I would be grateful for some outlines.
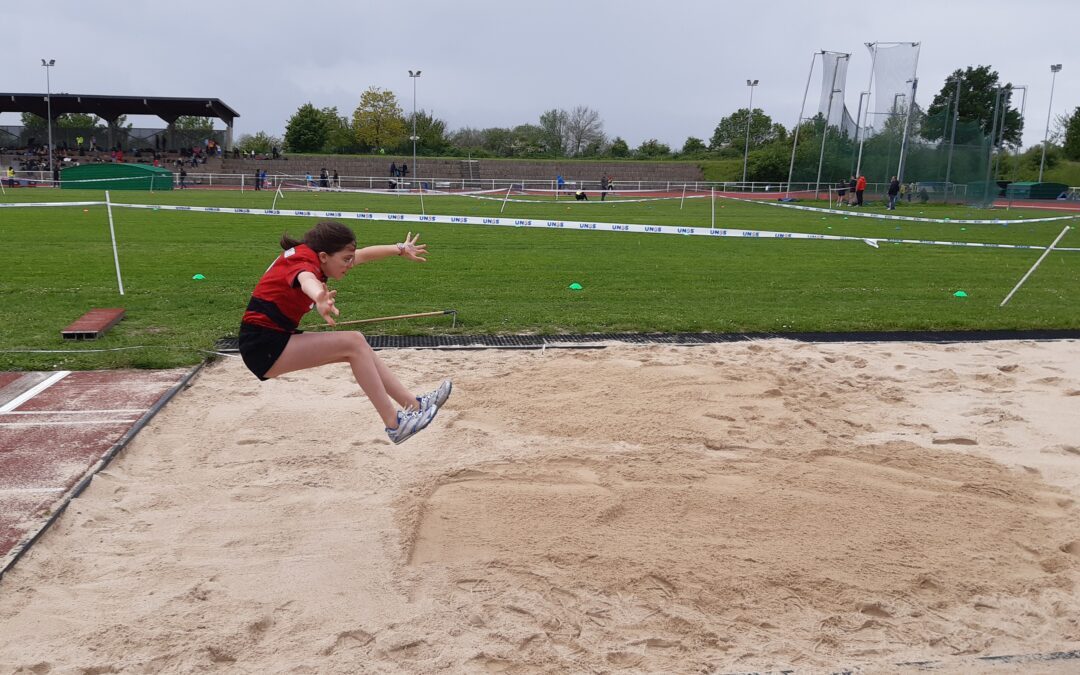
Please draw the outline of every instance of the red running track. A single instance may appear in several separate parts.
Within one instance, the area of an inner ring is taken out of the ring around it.
[[[46,373],[20,373],[0,372],[0,573],[6,568],[47,524],[52,513],[63,506],[72,491],[98,464],[132,426],[188,374],[183,370],[146,371],[119,370]]]

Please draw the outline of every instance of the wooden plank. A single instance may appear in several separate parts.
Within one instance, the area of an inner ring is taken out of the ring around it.
[[[91,339],[97,339],[123,319],[126,311],[122,308],[96,308],[89,311],[60,332],[64,339],[80,340]]]

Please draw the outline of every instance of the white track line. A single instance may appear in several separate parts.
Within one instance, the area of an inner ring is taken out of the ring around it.
[[[37,493],[47,493],[62,492],[66,490],[66,488],[54,488],[40,487],[38,488],[16,488],[0,489],[0,495],[8,494]]]
[[[32,422],[0,422],[0,427],[20,427],[43,426],[59,426],[76,425],[99,424],[129,424],[134,423],[137,419],[107,419],[105,420],[52,421]]]
[[[113,414],[136,413],[142,413],[146,410],[141,408],[138,409],[130,408],[128,409],[112,409],[90,410],[45,410],[23,411],[0,412],[0,415],[61,415],[84,414]]]
[[[0,406],[0,413],[10,412],[43,391],[70,374],[71,371],[59,371],[54,373],[48,378],[2,406]]]

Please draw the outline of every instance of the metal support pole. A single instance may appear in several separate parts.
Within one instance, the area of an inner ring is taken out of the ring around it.
[[[912,79],[912,84],[910,98],[907,104],[907,111],[901,145],[899,162],[896,176],[900,182],[904,182],[904,174],[907,145],[907,140],[910,130],[912,113],[915,107],[915,96],[917,89],[918,77]]]
[[[753,111],[753,97],[754,89],[759,83],[758,79],[753,80],[747,79],[746,81],[747,85],[750,89],[750,99],[746,127],[746,131],[744,149],[744,157],[742,177],[742,182],[744,185],[744,190],[747,177],[748,143],[749,144],[750,127]]]
[[[42,66],[45,67],[47,76],[47,117],[48,139],[49,167],[50,173],[49,180],[52,181],[54,173],[54,158],[52,132],[52,125],[53,119],[51,113],[51,90],[50,71],[51,67],[55,66],[55,59],[41,59]]]
[[[418,179],[419,174],[417,166],[417,153],[416,146],[418,138],[416,131],[416,83],[421,74],[420,70],[413,71],[409,70],[409,75],[413,83],[413,104],[412,127],[412,133],[411,137],[413,149],[413,165],[412,169],[414,178]]]
[[[815,60],[819,54],[824,54],[824,50],[820,52],[815,52],[812,56],[811,67],[808,76],[806,86],[797,124],[796,124],[793,142],[793,146],[787,183],[787,190],[786,195],[790,197],[791,185],[798,141],[799,132],[804,112],[805,104],[812,76]]]
[[[948,204],[948,196],[951,185],[951,170],[955,140],[956,130],[958,123],[959,115],[960,93],[960,89],[962,78],[955,78],[956,85],[953,118],[953,123],[950,137],[945,182],[944,203]]]
[[[824,122],[824,126],[819,157],[819,163],[815,185],[815,193],[814,198],[817,199],[820,188],[821,175],[822,171],[824,154],[833,99],[836,92],[835,83],[838,70],[839,57],[834,68],[830,89],[830,93]]]
[[[1039,172],[1038,181],[1042,183],[1043,177],[1043,171],[1045,162],[1046,152],[1048,141],[1049,125],[1052,112],[1052,106],[1054,87],[1056,80],[1056,74],[1062,69],[1062,64],[1051,65],[1052,78],[1052,82],[1045,133]]]

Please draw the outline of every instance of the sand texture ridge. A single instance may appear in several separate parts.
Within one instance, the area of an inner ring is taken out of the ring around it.
[[[788,668],[893,672],[914,661],[936,661],[955,671],[1001,670],[977,657],[1080,650],[1080,343],[1067,341],[954,344],[804,344],[779,340],[690,347],[612,345],[604,349],[525,351],[381,351],[401,380],[422,390],[452,375],[455,392],[430,428],[399,447],[391,445],[345,366],[326,367],[259,384],[235,358],[211,365],[156,418],[0,583],[0,673],[75,673],[726,672]],[[1080,661],[1041,664],[1034,672],[1074,672]]]

